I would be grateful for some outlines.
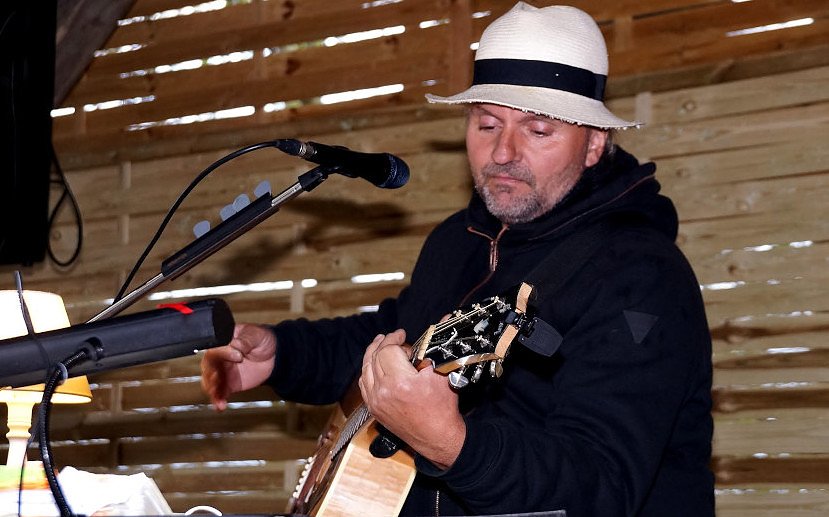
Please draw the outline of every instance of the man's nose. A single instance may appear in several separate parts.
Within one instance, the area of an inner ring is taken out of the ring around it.
[[[520,150],[517,133],[514,129],[505,127],[499,135],[492,153],[492,161],[498,164],[506,164],[520,159]]]

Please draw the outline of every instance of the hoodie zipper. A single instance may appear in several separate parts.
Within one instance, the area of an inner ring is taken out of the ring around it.
[[[479,231],[470,226],[466,228],[470,233],[484,237],[490,242],[489,257],[489,271],[486,277],[470,291],[466,295],[460,305],[465,305],[470,297],[482,286],[490,280],[497,268],[499,256],[498,253],[498,246],[500,239],[510,226],[502,222],[502,227],[494,239],[488,235]],[[440,517],[440,490],[435,490],[435,517]]]
[[[481,232],[470,226],[466,228],[470,233],[484,237],[490,242],[489,257],[489,271],[486,277],[470,291],[469,291],[460,304],[461,306],[465,305],[474,293],[491,279],[498,266],[499,254],[498,246],[500,239],[509,228],[509,225],[502,223],[502,226],[495,238],[490,237],[488,234]]]

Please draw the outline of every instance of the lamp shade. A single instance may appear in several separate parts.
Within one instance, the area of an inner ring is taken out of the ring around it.
[[[23,294],[28,308],[34,332],[43,332],[68,327],[70,324],[62,298],[58,295],[53,293],[25,290]],[[0,340],[26,335],[28,331],[23,316],[18,292],[14,290],[0,290]],[[58,387],[52,399],[53,403],[83,403],[91,401],[91,391],[85,375],[68,379]],[[40,402],[44,386],[40,384],[12,389],[6,388],[0,389],[0,402],[14,401],[21,402],[29,401]],[[2,345],[0,345],[0,355],[2,355]]]
[[[39,384],[16,388],[4,387],[0,388],[0,401],[8,405],[7,423],[9,431],[6,435],[9,442],[7,465],[16,468],[22,468],[26,462],[26,451],[31,423],[33,405],[41,401],[45,385]],[[36,291],[22,291],[33,329],[37,333],[64,328],[70,325],[62,298],[58,294]],[[0,340],[27,335],[28,331],[22,310],[19,292],[11,290],[1,290],[0,295]],[[83,403],[91,401],[91,391],[85,375],[68,379],[58,386],[50,400],[54,403]],[[2,344],[0,344],[0,356],[2,356]]]

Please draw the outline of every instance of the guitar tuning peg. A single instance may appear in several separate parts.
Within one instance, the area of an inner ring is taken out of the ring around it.
[[[237,212],[240,211],[250,204],[250,199],[247,195],[243,193],[236,197],[232,204],[234,208]]]
[[[484,363],[478,363],[475,369],[471,378],[471,382],[476,383],[479,381],[483,372],[484,367]]]
[[[449,373],[448,377],[449,383],[451,386],[457,389],[461,389],[469,384],[469,379],[462,374],[457,371],[454,371]]]
[[[238,211],[234,208],[233,203],[225,206],[221,209],[219,213],[222,221],[226,220],[235,214]]]
[[[258,184],[254,190],[254,194],[256,198],[258,198],[264,195],[270,195],[271,191],[271,186],[268,180],[264,180]]]
[[[495,360],[490,363],[490,375],[494,378],[500,378],[503,373],[503,366],[501,360]]]
[[[205,234],[210,230],[211,226],[209,221],[203,220],[195,224],[193,228],[193,232],[196,237],[199,238]]]

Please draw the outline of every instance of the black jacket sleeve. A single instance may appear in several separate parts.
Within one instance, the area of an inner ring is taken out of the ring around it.
[[[283,399],[310,404],[329,404],[340,400],[359,373],[364,350],[377,334],[390,332],[397,329],[397,300],[388,298],[381,303],[377,312],[369,312],[351,316],[313,321],[302,319],[286,321],[272,327],[277,341],[277,347],[274,371],[267,382]]]

